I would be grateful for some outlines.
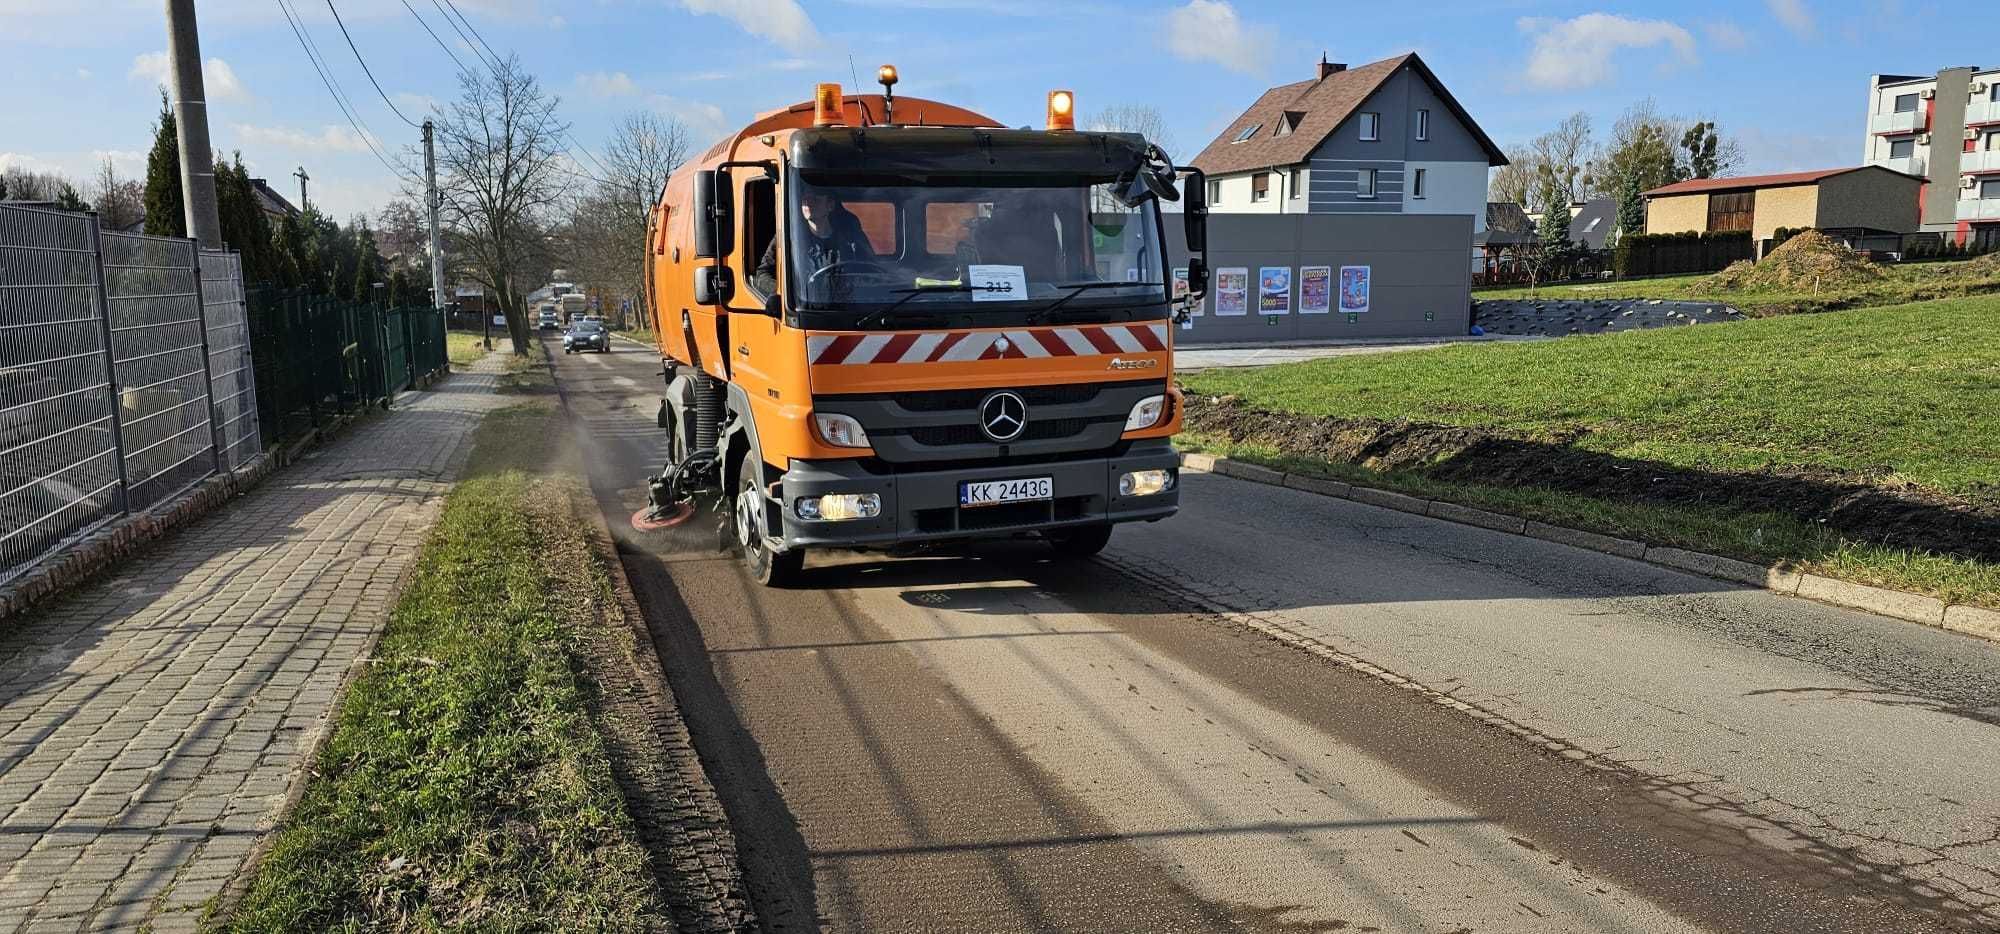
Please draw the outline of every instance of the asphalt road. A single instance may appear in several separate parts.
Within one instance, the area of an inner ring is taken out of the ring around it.
[[[603,505],[693,736],[737,831],[750,895],[770,931],[1984,931],[2000,928],[2000,650],[1967,637],[1725,585],[1636,562],[1227,478],[1188,474],[1181,516],[1120,531],[1103,559],[1063,566],[1025,542],[936,557],[814,556],[806,589],[770,592],[747,580],[708,518],[669,532],[636,534],[624,520],[643,502],[642,475],[657,467],[657,357],[622,343],[614,354],[558,358],[558,376]]]

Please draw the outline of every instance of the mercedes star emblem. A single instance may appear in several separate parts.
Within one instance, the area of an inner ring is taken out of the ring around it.
[[[980,426],[983,432],[994,441],[1004,443],[1018,438],[1025,430],[1027,413],[1024,398],[1013,392],[1004,391],[991,394],[980,405]]]

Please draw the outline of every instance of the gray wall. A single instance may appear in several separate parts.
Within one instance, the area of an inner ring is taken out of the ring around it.
[[[1250,311],[1243,317],[1217,317],[1214,281],[1191,330],[1176,328],[1174,337],[1179,344],[1453,336],[1465,334],[1470,324],[1470,286],[1467,268],[1473,218],[1465,215],[1273,215],[1217,214],[1209,217],[1209,268],[1247,267],[1251,277]],[[1339,266],[1371,266],[1371,308],[1351,322],[1338,309],[1337,293],[1332,314],[1300,314],[1299,266],[1324,265],[1333,267],[1336,291]],[[1266,265],[1292,268],[1291,312],[1275,317],[1275,323],[1256,310],[1257,270]],[[1179,215],[1167,214],[1167,248],[1173,268],[1186,266],[1184,229]]]
[[[1309,209],[1390,213],[1400,211],[1405,189],[1404,161],[1436,162],[1461,161],[1486,165],[1489,158],[1475,136],[1414,70],[1407,66],[1391,77],[1312,153]],[[1364,168],[1378,168],[1377,198],[1370,200],[1356,199],[1355,172]],[[1361,141],[1359,113],[1380,113],[1379,140]],[[1415,112],[1420,109],[1430,110],[1428,140],[1415,141]]]
[[[1951,231],[1956,230],[1962,143],[1971,76],[1975,70],[1970,67],[1955,67],[1938,72],[1932,116],[1932,136],[1927,174],[1932,183],[1923,195],[1922,228],[1931,231]]]

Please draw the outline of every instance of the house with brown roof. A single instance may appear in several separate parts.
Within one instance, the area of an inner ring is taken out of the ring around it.
[[[1269,89],[1192,161],[1208,176],[1210,210],[1222,213],[1400,214],[1460,214],[1472,217],[1475,237],[1486,229],[1488,169],[1508,163],[1504,155],[1415,53],[1352,68],[1322,60],[1313,79]]]
[[[1686,180],[1645,192],[1648,234],[1750,230],[1753,240],[1771,239],[1778,228],[1814,228],[1849,239],[1912,233],[1918,229],[1924,178],[1876,165],[1768,175]]]

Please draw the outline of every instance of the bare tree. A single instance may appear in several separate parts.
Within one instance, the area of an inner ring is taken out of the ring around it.
[[[1538,174],[1545,175],[1554,181],[1556,193],[1571,203],[1582,201],[1592,189],[1591,162],[1595,155],[1590,117],[1587,113],[1577,112],[1566,118],[1554,129],[1538,137],[1529,144]]]
[[[120,179],[111,160],[107,157],[103,161],[91,187],[92,200],[99,215],[99,222],[102,227],[112,230],[123,230],[142,222],[145,216],[144,184],[136,179]]]
[[[559,159],[567,126],[557,118],[559,99],[545,93],[534,76],[523,69],[517,55],[511,54],[491,70],[460,73],[461,97],[436,115],[442,219],[452,232],[455,249],[465,261],[465,273],[497,296],[518,354],[526,354],[529,338],[523,292],[546,254],[544,237],[554,211],[571,189],[571,177]]]
[[[1176,145],[1166,120],[1159,110],[1149,105],[1121,104],[1112,106],[1091,115],[1084,125],[1089,129],[1106,132],[1138,133],[1172,157],[1176,155]]]
[[[1520,204],[1526,210],[1536,189],[1540,164],[1534,152],[1523,144],[1507,148],[1509,163],[1493,170],[1489,182],[1489,201]]]
[[[608,302],[623,298],[633,300],[642,320],[652,320],[645,302],[644,279],[648,224],[651,210],[661,196],[669,175],[687,159],[691,150],[689,131],[681,121],[649,112],[637,112],[624,117],[615,128],[600,160],[604,175],[572,208],[568,233],[569,263],[582,280],[601,290]]]

